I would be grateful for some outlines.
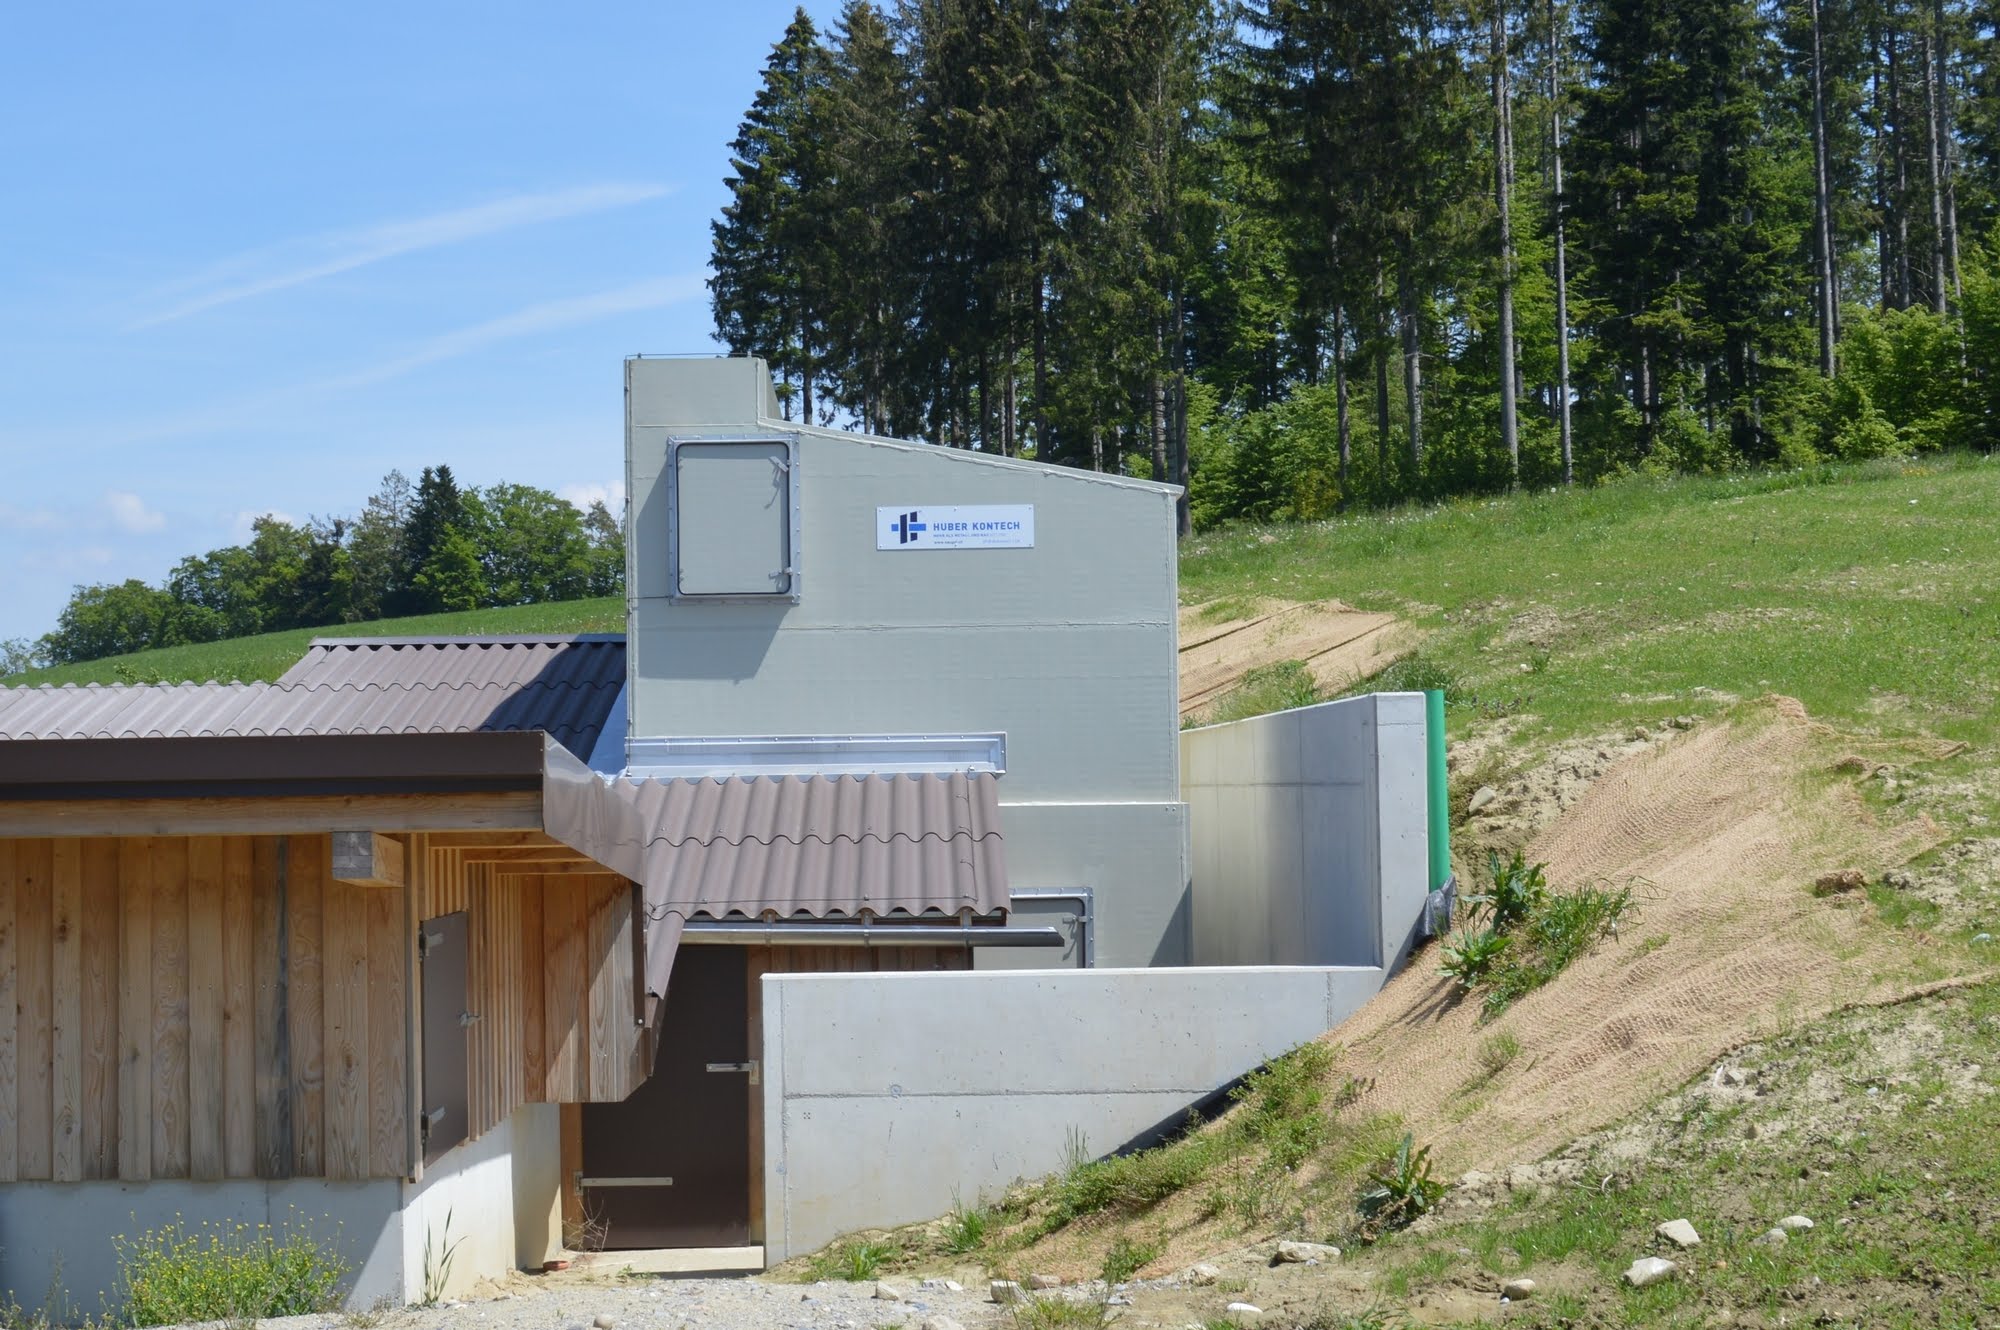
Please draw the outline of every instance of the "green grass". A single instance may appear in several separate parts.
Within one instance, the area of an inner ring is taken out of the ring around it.
[[[891,1243],[876,1241],[856,1241],[826,1248],[814,1255],[806,1266],[803,1277],[808,1281],[833,1280],[864,1282],[875,1279],[885,1266],[892,1263],[902,1254],[900,1248]]]
[[[4,682],[10,685],[140,682],[273,681],[301,657],[314,637],[564,634],[587,632],[622,632],[625,628],[625,607],[621,597],[604,598],[423,616],[282,632],[211,643],[158,649],[72,665],[53,667],[8,677]]]
[[[1529,713],[1536,719],[1524,739],[1589,736],[1670,714],[1712,712],[1726,695],[1752,697],[1775,691],[1798,697],[1818,717],[1842,723],[1922,730],[1980,745],[2000,737],[2000,599],[1990,575],[2000,560],[2000,459],[1950,457],[1715,478],[1625,481],[1571,492],[1537,493],[1291,526],[1229,528],[1192,538],[1181,550],[1182,597],[1188,604],[1251,593],[1299,599],[1335,597],[1364,609],[1397,611],[1430,631],[1422,669],[1489,713]]]
[[[1754,1323],[1976,1326],[2000,1325],[2000,1170],[2000,1074],[2000,986],[1989,984],[1891,1013],[1894,1020],[1925,1019],[1946,1038],[1939,1056],[1978,1072],[1972,1091],[1951,1095],[1940,1078],[1866,1074],[1868,1042],[1881,1036],[1864,1025],[1818,1027],[1774,1041],[1766,1060],[1791,1059],[1786,1076],[1802,1081],[1820,1069],[1835,1069],[1851,1109],[1840,1121],[1804,1126],[1786,1122],[1796,1110],[1780,1104],[1754,1138],[1743,1129],[1763,1101],[1690,1115],[1667,1153],[1635,1168],[1512,1201],[1488,1217],[1388,1241],[1379,1249],[1395,1263],[1382,1287],[1399,1297],[1458,1282],[1475,1266],[1492,1282],[1564,1265],[1582,1269],[1585,1287],[1574,1300],[1522,1303],[1507,1318],[1510,1324],[1668,1326],[1715,1324],[1723,1311],[1756,1316]],[[1675,1281],[1635,1293],[1617,1280],[1630,1260],[1657,1249],[1653,1226],[1673,1216],[1691,1218],[1704,1240],[1692,1253],[1669,1253],[1683,1268]],[[1794,1212],[1812,1217],[1817,1227],[1776,1248],[1753,1241],[1780,1217]]]

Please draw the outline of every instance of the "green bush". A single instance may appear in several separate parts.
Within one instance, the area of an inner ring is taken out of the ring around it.
[[[1519,997],[1549,982],[1579,957],[1590,952],[1599,942],[1616,935],[1620,921],[1634,909],[1634,897],[1629,887],[1589,886],[1550,895],[1539,903],[1518,934],[1523,945],[1494,974],[1483,1004],[1488,1015],[1498,1015]]]
[[[282,1236],[268,1225],[211,1223],[189,1226],[177,1217],[172,1223],[129,1237],[112,1238],[119,1270],[119,1287],[131,1325],[148,1326],[219,1320],[249,1320],[323,1312],[339,1304],[339,1288],[351,1269],[339,1253],[336,1227],[334,1240],[321,1239],[308,1225],[288,1225]]]

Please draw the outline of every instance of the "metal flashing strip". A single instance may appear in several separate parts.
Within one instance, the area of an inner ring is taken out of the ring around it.
[[[926,774],[959,772],[1005,774],[1005,733],[979,734],[934,735],[767,736],[634,738],[628,746],[626,777],[666,779],[767,775]]]
[[[783,923],[689,920],[683,927],[681,945],[773,945],[926,946],[949,945],[1021,947],[1062,947],[1068,941],[1056,927],[1021,928],[979,925]]]

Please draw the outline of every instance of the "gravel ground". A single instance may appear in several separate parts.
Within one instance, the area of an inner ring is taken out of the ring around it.
[[[920,1288],[918,1281],[891,1281],[906,1293],[906,1301],[876,1299],[874,1283],[827,1282],[805,1285],[744,1277],[699,1278],[631,1276],[568,1280],[539,1288],[540,1280],[522,1280],[530,1286],[491,1298],[396,1310],[283,1318],[258,1322],[259,1330],[601,1330],[607,1317],[612,1330],[866,1330],[892,1326],[917,1330],[936,1317],[948,1318],[969,1330],[993,1326],[1000,1310],[987,1299],[985,1286],[958,1291]],[[931,1330],[948,1330],[935,1322]]]

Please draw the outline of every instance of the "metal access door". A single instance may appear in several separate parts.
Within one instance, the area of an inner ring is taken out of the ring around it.
[[[748,1244],[751,1177],[749,1119],[756,1050],[749,1049],[746,951],[736,947],[692,946],[678,951],[661,1020],[661,1044],[652,1077],[622,1103],[585,1105],[582,1110],[582,1199],[587,1224],[603,1226],[606,1248],[738,1246]]]
[[[421,1086],[422,1114],[420,1125],[424,1163],[428,1166],[469,1136],[469,1098],[468,1023],[475,1018],[468,1010],[468,914],[462,911],[423,920],[420,931],[422,1050]]]

